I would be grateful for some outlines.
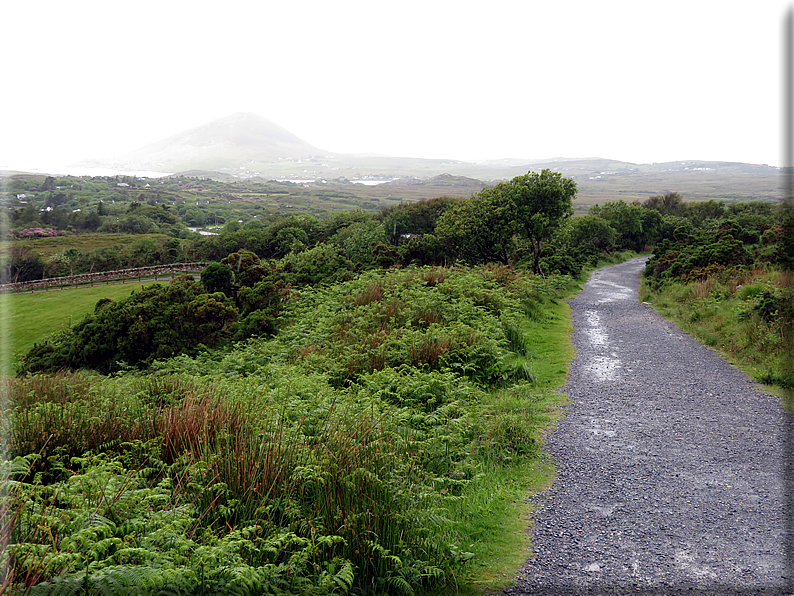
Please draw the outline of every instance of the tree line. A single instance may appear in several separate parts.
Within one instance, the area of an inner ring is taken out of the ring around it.
[[[749,250],[772,264],[782,262],[786,235],[783,208],[767,203],[686,202],[676,192],[652,197],[642,203],[618,201],[592,207],[586,216],[572,217],[576,183],[548,170],[527,174],[485,190],[469,199],[440,198],[396,206],[376,214],[342,211],[322,219],[309,215],[278,216],[266,221],[227,224],[219,235],[180,242],[172,237],[160,245],[152,240],[130,244],[125,250],[137,249],[139,266],[165,261],[211,262],[198,281],[183,279],[175,285],[146,290],[114,305],[99,305],[90,320],[74,327],[61,338],[36,347],[24,360],[23,371],[91,367],[110,372],[121,363],[144,367],[153,361],[201,346],[213,346],[276,333],[280,309],[296,289],[351,280],[366,270],[436,265],[497,263],[541,275],[562,274],[577,277],[584,268],[595,266],[601,256],[624,250],[643,251],[655,246],[666,253],[652,261],[651,284],[677,275],[699,275],[698,271],[750,263]],[[70,254],[70,267],[90,259],[92,255]],[[176,331],[171,322],[178,319],[187,326]],[[695,249],[684,252],[682,242]],[[96,346],[97,335],[104,339]]]

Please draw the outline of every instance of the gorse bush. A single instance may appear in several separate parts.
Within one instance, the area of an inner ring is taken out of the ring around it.
[[[227,296],[221,292],[206,294],[202,285],[188,277],[176,278],[166,286],[155,284],[118,301],[99,300],[94,312],[75,325],[34,348],[22,358],[21,372],[52,372],[62,369],[90,368],[104,372],[118,370],[122,362],[128,365],[146,365],[156,358],[167,358],[200,344],[213,345],[229,337],[229,326],[238,319],[238,310]]]

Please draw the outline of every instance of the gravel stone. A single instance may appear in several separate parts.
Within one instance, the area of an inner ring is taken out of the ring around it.
[[[571,301],[576,354],[564,391],[571,399],[558,428],[547,436],[548,451],[559,472],[549,491],[534,497],[533,555],[516,575],[516,584],[504,593],[514,595],[644,594],[655,595],[775,595],[792,593],[787,566],[785,497],[789,492],[783,458],[791,435],[791,418],[778,402],[715,352],[703,346],[657,314],[650,305],[638,303],[638,275],[645,263],[645,257],[597,270],[579,294]]]

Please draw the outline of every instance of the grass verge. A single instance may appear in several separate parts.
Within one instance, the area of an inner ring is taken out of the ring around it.
[[[472,484],[458,512],[458,521],[463,526],[467,547],[478,553],[470,564],[469,573],[460,589],[460,594],[483,594],[500,592],[513,583],[514,574],[531,555],[531,506],[527,497],[547,489],[555,477],[555,468],[542,456],[543,444],[538,442],[533,458],[517,458],[486,470],[478,481]],[[565,383],[569,362],[575,357],[570,338],[572,330],[569,305],[554,299],[543,305],[543,315],[525,319],[522,327],[527,347],[523,358],[534,374],[532,390],[522,395],[512,388],[493,393],[488,407],[502,420],[522,420],[529,428],[549,430],[556,424],[561,408],[568,398],[557,390]]]

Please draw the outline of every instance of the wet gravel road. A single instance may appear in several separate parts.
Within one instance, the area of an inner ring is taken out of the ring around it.
[[[532,557],[516,576],[516,585],[505,592],[510,595],[617,594],[690,595],[787,594],[784,504],[786,485],[783,459],[790,421],[776,398],[765,394],[740,371],[660,317],[650,306],[637,303],[638,275],[645,263],[642,258],[595,271],[582,291],[571,302],[577,359],[573,362],[565,392],[572,399],[558,428],[548,437],[548,447],[560,473],[549,491],[537,497]]]

